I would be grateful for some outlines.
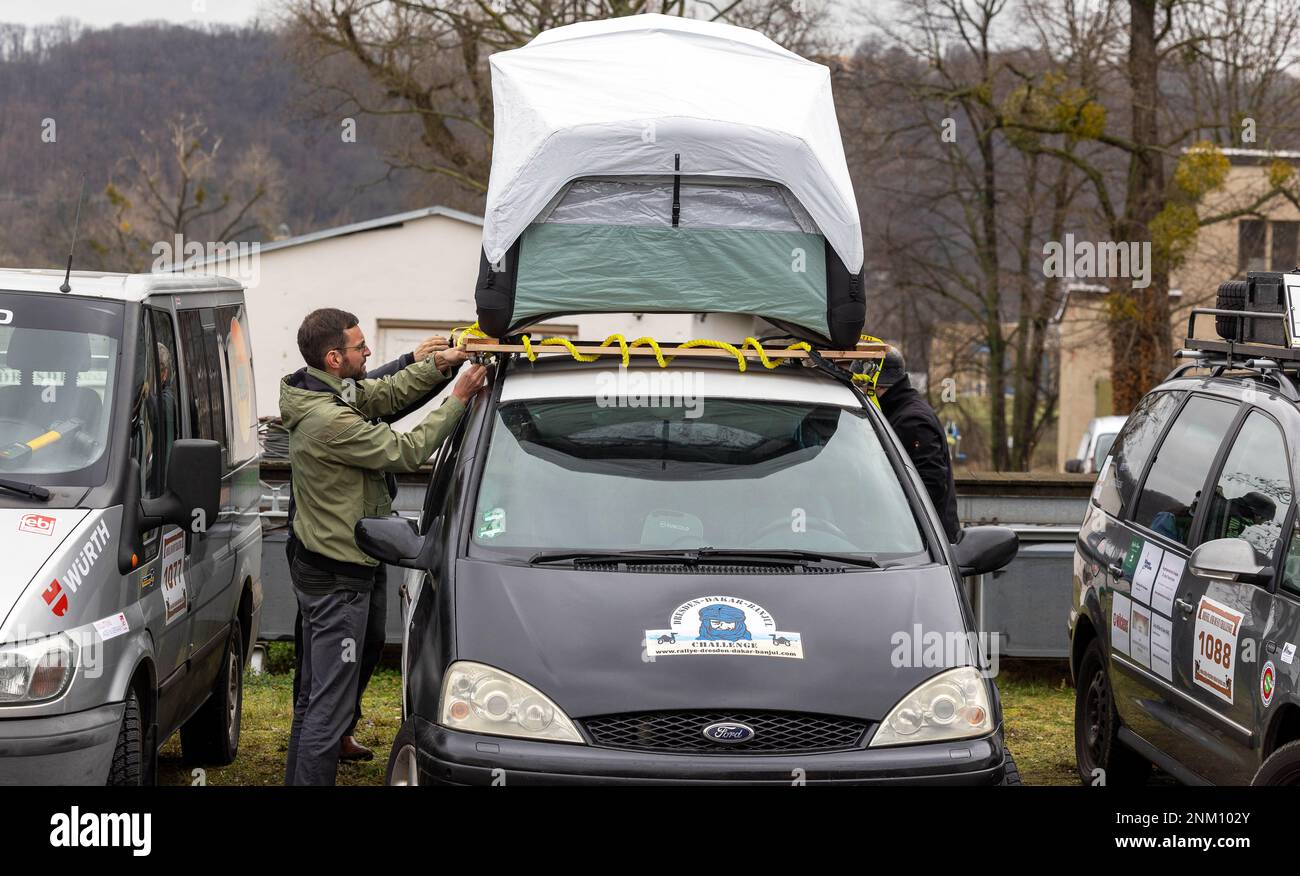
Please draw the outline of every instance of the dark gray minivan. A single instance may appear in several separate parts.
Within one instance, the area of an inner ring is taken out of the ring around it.
[[[921,481],[880,413],[838,368],[793,365],[737,373],[735,362],[678,359],[665,369],[508,357],[497,359],[492,383],[436,457],[421,521],[367,518],[357,524],[357,543],[375,558],[405,567],[404,719],[387,768],[389,784],[672,783],[869,783],[998,784],[1019,782],[1004,740],[997,689],[983,666],[960,576],[1003,566],[1017,551],[1014,533],[993,527],[967,528],[959,545],[949,545]]]
[[[63,291],[63,271],[0,270],[0,639],[0,784],[140,784],[154,781],[157,750],[179,729],[185,760],[197,764],[228,764],[235,756],[239,740],[243,666],[257,632],[262,600],[259,453],[251,351],[243,287],[234,280],[204,276],[73,273]]]

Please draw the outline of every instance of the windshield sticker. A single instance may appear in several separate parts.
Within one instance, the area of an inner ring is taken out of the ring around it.
[[[1112,604],[1111,645],[1112,649],[1126,655],[1130,653],[1130,623],[1131,601],[1128,597],[1120,594],[1114,594]]]
[[[1150,603],[1152,590],[1159,569],[1164,556],[1164,551],[1154,543],[1145,543],[1137,567],[1132,577],[1131,596],[1138,602],[1145,604]]]
[[[1229,704],[1233,703],[1233,682],[1238,638],[1244,614],[1203,595],[1197,609],[1193,651],[1193,679],[1195,684],[1211,692]]]
[[[800,633],[777,630],[774,618],[764,608],[746,599],[728,596],[709,596],[693,599],[681,605],[671,613],[669,629],[646,629],[645,646],[647,655],[653,657],[692,654],[721,654],[763,656],[803,659],[802,639]]]
[[[69,604],[69,600],[57,578],[42,592],[42,598],[56,617],[62,617],[66,614]]]
[[[1284,643],[1281,653],[1282,662],[1289,665],[1292,663],[1296,650],[1296,646],[1292,643]]]
[[[22,515],[19,524],[19,531],[33,533],[48,536],[52,535],[57,522],[56,518],[33,513]]]
[[[86,578],[99,556],[103,553],[110,540],[110,532],[106,521],[102,519],[91,533],[89,541],[82,546],[72,563],[64,573],[63,580],[69,592],[74,594]]]
[[[184,572],[185,548],[185,531],[177,529],[165,535],[161,552],[162,572],[162,588],[166,610],[165,623],[169,624],[178,617],[184,614],[187,608],[187,599]]]
[[[102,640],[106,641],[129,632],[129,625],[124,613],[119,613],[93,622],[93,626],[99,634]]]
[[[504,509],[497,507],[483,513],[482,522],[477,533],[479,538],[492,538],[506,532],[506,515]]]
[[[1156,610],[1166,615],[1172,616],[1173,603],[1176,595],[1177,589],[1182,577],[1186,562],[1183,558],[1171,552],[1166,552],[1158,574],[1154,583],[1151,601],[1151,606]]]
[[[1274,665],[1271,660],[1265,663],[1261,675],[1260,688],[1263,706],[1266,708],[1270,705],[1274,694],[1276,681],[1276,675]]]

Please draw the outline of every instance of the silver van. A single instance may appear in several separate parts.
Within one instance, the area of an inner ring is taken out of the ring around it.
[[[219,277],[74,273],[37,270],[0,270],[0,670],[0,784],[143,784],[155,781],[158,748],[178,729],[186,762],[220,765],[234,760],[239,738],[243,666],[257,631],[262,600],[259,457],[250,338],[242,285]]]

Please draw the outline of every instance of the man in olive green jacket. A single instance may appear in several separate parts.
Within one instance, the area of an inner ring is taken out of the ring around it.
[[[482,366],[472,366],[459,378],[449,399],[408,433],[397,433],[380,418],[405,408],[431,390],[467,358],[462,350],[445,350],[378,380],[363,380],[368,349],[355,315],[328,307],[308,314],[298,332],[298,346],[308,366],[281,380],[281,416],[288,431],[296,515],[292,527],[298,543],[290,569],[303,621],[304,647],[300,688],[295,704],[286,769],[286,784],[334,784],[339,742],[353,714],[372,583],[378,562],[359,550],[352,532],[361,517],[389,515],[392,506],[384,472],[417,470],[451,433],[473,395],[483,387],[486,375]]]

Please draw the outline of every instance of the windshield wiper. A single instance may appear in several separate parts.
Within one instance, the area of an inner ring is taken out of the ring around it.
[[[638,551],[545,551],[534,554],[528,561],[531,565],[569,561],[578,562],[677,562],[687,564],[703,562],[724,562],[792,566],[828,561],[879,569],[879,563],[872,557],[797,550],[766,550],[722,549],[704,547],[696,549],[681,549]]]
[[[41,486],[15,481],[4,479],[0,479],[0,488],[24,495],[43,501],[48,501],[52,495],[50,491]]]

